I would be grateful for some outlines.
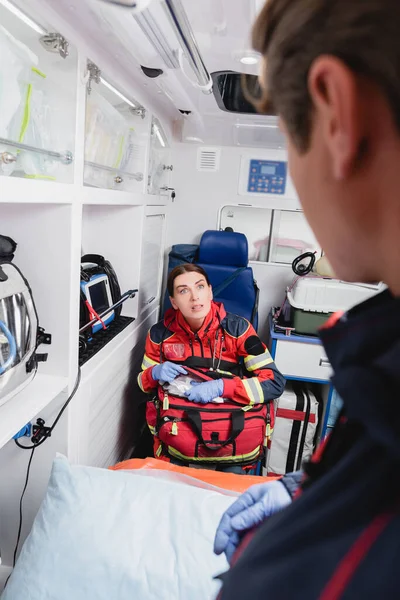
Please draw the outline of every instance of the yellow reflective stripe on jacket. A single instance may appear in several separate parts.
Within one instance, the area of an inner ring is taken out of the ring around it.
[[[264,395],[261,384],[256,377],[246,379],[242,379],[242,383],[249,398],[251,404],[259,404],[264,402]]]
[[[170,446],[168,446],[168,452],[170,455],[180,459],[186,462],[193,463],[199,462],[206,463],[222,463],[245,462],[257,459],[260,454],[260,445],[253,451],[249,453],[235,456],[213,457],[205,457],[199,458],[186,456]]]
[[[151,359],[145,354],[143,358],[143,361],[141,366],[142,370],[144,370],[151,367],[156,365],[159,364],[158,362]]]
[[[156,430],[155,427],[152,426],[147,423],[149,429],[152,435],[155,435],[156,434]]]
[[[146,392],[143,386],[142,379],[143,372],[140,372],[137,378],[137,381],[139,386],[142,391],[146,393]]]
[[[246,369],[251,372],[264,367],[274,362],[269,352],[265,351],[262,355],[250,355],[244,358],[244,362]]]
[[[231,377],[232,375],[232,373],[228,371],[220,370],[222,369],[216,369],[216,372],[223,375],[227,375]]]

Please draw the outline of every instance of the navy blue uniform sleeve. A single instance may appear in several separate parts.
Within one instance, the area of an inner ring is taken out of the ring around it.
[[[285,487],[292,498],[292,499],[300,486],[304,476],[303,471],[296,471],[298,472],[289,473],[282,477],[281,482]]]

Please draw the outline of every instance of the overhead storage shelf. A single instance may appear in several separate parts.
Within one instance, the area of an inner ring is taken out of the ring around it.
[[[68,383],[68,377],[45,375],[38,372],[34,379],[28,386],[6,403],[0,407],[0,448],[4,446],[16,433],[50,403],[61,393],[67,389]],[[29,440],[27,439],[26,445],[29,445]]]
[[[68,184],[37,179],[33,184],[31,178],[7,177],[3,177],[0,182],[0,204],[8,203],[45,204],[72,204],[73,198],[71,191],[72,186]]]

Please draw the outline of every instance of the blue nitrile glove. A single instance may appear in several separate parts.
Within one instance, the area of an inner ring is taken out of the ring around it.
[[[192,387],[185,393],[189,400],[198,403],[205,404],[213,400],[218,397],[222,396],[224,389],[224,384],[222,378],[217,380],[212,380],[205,382],[191,382]]]
[[[273,481],[268,483],[258,484],[251,487],[235,501],[223,515],[217,530],[214,543],[214,552],[219,555],[225,552],[228,562],[230,562],[239,544],[242,532],[246,532],[254,527],[259,525],[267,518],[284,508],[292,502],[291,497],[286,488],[280,481]]]
[[[175,364],[168,361],[154,366],[151,373],[152,377],[155,381],[166,382],[171,383],[179,374],[187,375],[187,371],[180,365]]]

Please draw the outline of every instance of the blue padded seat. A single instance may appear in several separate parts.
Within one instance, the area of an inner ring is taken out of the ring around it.
[[[253,271],[248,265],[248,242],[245,234],[234,232],[207,230],[203,235],[200,242],[197,264],[207,272],[214,291],[221,284],[239,270],[243,269],[231,283],[218,294],[214,296],[215,300],[223,303],[227,311],[244,317],[250,321],[257,330],[258,322],[257,306],[258,298],[258,290],[254,281]]]
[[[248,265],[248,244],[246,236],[242,233],[213,230],[208,230],[202,235],[195,263],[202,267],[207,273],[214,291],[214,300],[223,303],[227,311],[244,317],[250,321],[257,331],[258,321],[258,289],[254,280],[253,271]],[[237,275],[227,286],[218,293],[218,287],[235,274]],[[164,303],[164,311],[171,307],[167,291]]]

